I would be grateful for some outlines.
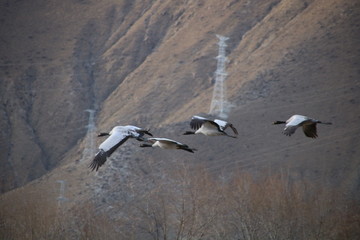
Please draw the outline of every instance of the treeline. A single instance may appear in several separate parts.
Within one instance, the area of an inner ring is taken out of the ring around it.
[[[178,166],[164,176],[160,175],[152,179],[151,183],[146,179],[139,180],[137,185],[126,186],[130,196],[127,201],[119,201],[106,209],[98,208],[90,202],[79,205],[75,208],[62,212],[60,208],[56,212],[52,211],[53,205],[49,204],[39,203],[36,198],[14,199],[13,204],[19,206],[17,213],[1,205],[0,239],[7,239],[164,239],[242,239],[246,240],[259,239],[304,239],[308,240],[317,239],[360,239],[360,208],[359,203],[352,199],[344,189],[334,188],[317,183],[304,180],[292,180],[289,176],[282,174],[275,174],[254,178],[251,174],[240,173],[228,178],[217,178],[207,172],[205,168],[199,168],[191,171],[187,168]]]

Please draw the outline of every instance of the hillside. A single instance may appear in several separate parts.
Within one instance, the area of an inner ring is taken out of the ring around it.
[[[214,187],[222,181],[231,182],[239,172],[257,179],[265,175],[279,174],[287,177],[289,182],[308,181],[318,187],[333,188],[355,201],[359,200],[359,179],[360,111],[359,107],[360,85],[360,3],[355,0],[348,1],[332,0],[326,1],[302,0],[178,1],[82,0],[48,1],[37,0],[33,1],[7,1],[1,4],[0,87],[0,121],[1,127],[0,140],[2,171],[0,176],[1,206],[4,210],[8,204],[26,194],[48,209],[56,208],[60,180],[66,180],[66,209],[72,209],[89,202],[103,213],[119,219],[122,213],[115,206],[143,197],[162,181],[169,180],[184,168],[190,176],[200,175],[196,171],[199,167],[216,179]],[[87,135],[88,114],[85,109],[95,109],[96,132],[107,131],[117,124],[126,125],[130,124],[152,129],[153,135],[176,139],[198,149],[195,154],[179,151],[170,152],[157,149],[140,149],[137,141],[127,141],[95,175],[87,167],[92,157],[85,151],[92,137],[98,145],[103,139],[95,139],[95,132]],[[239,139],[181,135],[189,128],[190,116],[208,112],[212,97],[218,49],[216,34],[227,36],[227,97],[232,106],[229,119],[239,130]],[[285,120],[293,114],[302,114],[334,124],[318,126],[318,139],[305,138],[300,129],[290,138],[282,134],[282,126],[272,126],[274,120]],[[21,200],[19,206],[8,212],[11,215],[31,203]]]

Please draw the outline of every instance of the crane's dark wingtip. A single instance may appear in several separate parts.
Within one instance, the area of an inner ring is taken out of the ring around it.
[[[304,134],[308,137],[314,139],[315,139],[319,136],[315,133],[311,133],[309,134]]]
[[[107,158],[107,154],[102,148],[95,156],[93,160],[89,166],[89,167],[91,170],[92,171],[98,171],[99,167],[101,167],[105,162]]]

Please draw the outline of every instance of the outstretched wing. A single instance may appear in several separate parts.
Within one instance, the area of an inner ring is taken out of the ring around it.
[[[124,126],[122,127],[122,131],[126,131],[129,136],[130,137],[135,138],[139,141],[143,141],[145,140],[144,135],[146,134],[150,136],[153,136],[148,129],[143,129],[139,127],[131,125],[127,125],[129,126]]]
[[[181,149],[186,151],[194,153],[195,150],[196,152],[196,149],[192,148],[191,148],[187,145],[177,141],[171,139],[165,138],[151,138],[148,140],[153,141],[158,141],[162,143],[167,144],[171,143],[174,147],[175,145],[177,149]]]
[[[99,167],[103,165],[106,162],[107,156],[106,152],[104,150],[100,149],[100,150],[95,156],[93,160],[89,166],[89,167],[91,170],[92,171],[96,170],[97,172],[99,168]]]
[[[150,138],[148,139],[152,141],[156,142],[154,141],[164,142],[164,143],[168,142],[180,145],[184,145],[184,144],[171,139],[165,138],[161,138],[157,137],[159,138]]]
[[[213,121],[210,120],[199,116],[193,116],[190,122],[190,127],[195,130],[197,130],[206,122],[212,123]]]
[[[231,124],[228,125],[237,136],[238,134],[238,132],[236,128]]]
[[[104,164],[109,156],[121,145],[130,137],[125,131],[115,131],[99,146],[99,151],[95,156],[89,167],[93,170],[98,170],[98,168]]]
[[[129,135],[123,135],[123,138],[119,139],[118,140],[116,144],[112,146],[109,150],[106,151],[108,156],[109,156],[120,146],[127,141],[130,137]],[[100,146],[101,148],[101,145]]]
[[[312,138],[316,138],[317,136],[317,131],[316,124],[314,123],[312,124],[303,125],[303,131],[306,136]]]
[[[238,135],[238,133],[237,129],[230,123],[222,120],[216,119],[213,121],[219,126],[220,130],[225,131],[226,128],[230,127],[235,134]]]
[[[145,138],[145,140],[143,141],[150,143],[150,144],[154,144],[159,138],[155,138],[151,137],[153,138]]]
[[[117,132],[112,132],[112,133],[104,142],[100,144],[99,149],[102,149],[109,154],[107,155],[109,156],[122,144],[130,137],[130,134],[128,132],[124,131],[115,131]]]
[[[298,127],[298,125],[293,125],[295,126],[290,125],[285,127],[283,132],[284,132],[285,135],[290,136],[294,133],[295,133],[295,132]]]
[[[299,115],[295,115],[291,116],[286,122],[286,125],[289,126],[295,126],[300,125],[304,122],[309,120],[309,118],[305,116]]]
[[[306,121],[309,119],[308,117],[300,115],[293,115],[293,116],[289,118],[286,122],[286,125],[284,129],[284,134],[288,136],[290,136],[295,133],[296,129],[300,126]]]

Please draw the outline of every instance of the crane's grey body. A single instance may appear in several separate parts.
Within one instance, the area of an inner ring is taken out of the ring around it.
[[[184,133],[184,135],[197,134],[202,134],[208,136],[227,136],[231,137],[236,138],[236,136],[233,136],[226,133],[225,130],[229,127],[231,128],[235,135],[239,135],[236,129],[231,123],[221,120],[217,119],[213,120],[198,116],[193,116],[190,122],[190,127],[196,131],[188,131]]]
[[[159,147],[163,149],[179,149],[191,152],[193,153],[196,149],[193,149],[191,148],[187,145],[176,141],[171,139],[163,138],[147,138],[146,141],[150,144],[143,144],[139,146],[142,147]]]
[[[284,121],[277,121],[272,124],[285,124],[285,129],[284,127],[283,133],[288,136],[290,136],[294,134],[297,129],[297,128],[302,127],[303,131],[306,136],[311,138],[315,138],[319,135],[317,135],[317,130],[316,125],[319,124],[332,124],[329,122],[324,122],[314,119],[301,115],[292,115],[288,120]]]

